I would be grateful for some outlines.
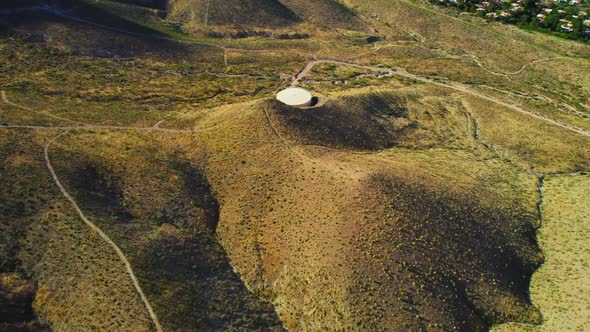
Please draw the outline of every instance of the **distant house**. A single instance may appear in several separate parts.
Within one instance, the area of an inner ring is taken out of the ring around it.
[[[569,33],[573,32],[573,28],[572,28],[568,26],[562,25],[561,28],[561,32],[565,33]]]
[[[546,16],[543,14],[537,14],[537,17],[538,21],[542,21],[544,20]]]
[[[548,14],[552,12],[554,10],[549,8],[544,8],[544,12]]]
[[[500,16],[503,17],[510,17],[511,15],[511,13],[505,11],[501,11]]]
[[[572,5],[576,5],[581,4],[581,0],[571,0],[570,4]]]
[[[497,19],[498,18],[498,14],[494,12],[489,12],[491,13],[487,13],[486,16],[486,17],[491,18]]]
[[[583,21],[583,25],[588,26],[590,26],[590,19],[587,19]]]

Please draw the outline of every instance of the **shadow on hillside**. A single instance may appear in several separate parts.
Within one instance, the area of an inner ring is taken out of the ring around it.
[[[160,322],[166,330],[177,331],[261,330],[270,331],[282,331],[282,325],[271,304],[260,299],[248,289],[233,268],[223,247],[214,235],[219,218],[219,204],[212,191],[205,175],[188,161],[177,156],[169,161],[159,165],[163,173],[170,172],[179,181],[170,187],[169,177],[147,178],[149,187],[137,182],[138,178],[132,176],[128,178],[112,170],[108,164],[89,160],[82,154],[75,153],[64,160],[55,158],[58,174],[83,211],[116,242],[127,255],[144,290],[159,317]]]
[[[302,109],[287,106],[276,100],[265,100],[262,105],[275,120],[275,124],[282,133],[290,140],[299,144],[327,146],[333,148],[343,148],[359,150],[380,150],[394,146],[397,142],[398,137],[407,131],[411,131],[415,124],[407,118],[408,114],[404,101],[391,94],[376,94],[363,96],[348,97],[337,100],[331,101],[323,105],[312,108]],[[406,119],[405,125],[397,125],[394,119]]]
[[[129,3],[133,4],[150,8],[163,10],[167,9],[169,0],[117,0],[118,2]]]
[[[485,203],[488,198],[482,191],[476,190],[464,194],[433,188],[427,183],[409,181],[401,177],[384,173],[374,175],[366,184],[378,205],[387,207],[379,213],[379,219],[391,222],[391,227],[384,228],[373,242],[362,241],[360,237],[357,246],[359,254],[354,263],[366,272],[357,274],[360,283],[367,275],[382,276],[375,281],[379,286],[374,293],[375,299],[387,299],[387,303],[383,302],[383,311],[403,305],[409,310],[398,315],[413,328],[420,326],[420,320],[414,320],[415,315],[409,314],[411,310],[419,310],[424,320],[443,326],[453,326],[462,331],[485,331],[495,322],[517,321],[535,323],[540,316],[539,312],[532,306],[528,294],[529,284],[532,273],[542,262],[540,250],[535,239],[535,217],[518,205],[505,205]],[[386,259],[376,259],[366,253],[386,253]]]
[[[271,304],[260,300],[246,288],[239,276],[233,269],[223,248],[212,234],[204,232],[193,234],[183,234],[178,230],[163,226],[158,233],[157,237],[153,237],[143,245],[140,251],[133,260],[145,291],[149,294],[158,294],[159,299],[154,303],[162,321],[171,330],[217,331],[224,330],[282,330],[281,324]]]
[[[134,22],[96,6],[87,6],[83,9],[77,9],[73,15],[68,12],[58,12],[54,13],[47,10],[29,10],[0,15],[0,34],[4,36],[14,35],[27,37],[34,36],[37,41],[45,41],[49,47],[53,47],[80,55],[107,58],[117,58],[148,57],[171,61],[191,61],[217,57],[207,57],[202,53],[217,52],[221,58],[221,52],[209,46],[191,44],[174,41],[172,37],[162,32]]]

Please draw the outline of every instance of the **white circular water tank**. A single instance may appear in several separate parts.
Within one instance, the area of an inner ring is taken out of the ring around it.
[[[277,99],[285,104],[290,106],[301,107],[311,106],[313,97],[310,92],[304,89],[300,88],[288,88],[281,91],[277,94]]]

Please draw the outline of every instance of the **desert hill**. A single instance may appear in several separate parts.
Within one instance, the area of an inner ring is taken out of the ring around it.
[[[199,25],[215,25],[267,27],[282,27],[294,24],[299,20],[295,14],[277,0],[250,0],[228,1],[224,0],[220,1],[196,0],[173,0],[168,3],[169,18]]]
[[[315,0],[311,1],[293,0],[281,0],[282,3],[305,21],[310,22],[324,28],[337,28],[351,30],[357,30],[364,31],[368,29],[365,23],[353,9],[345,4],[345,2],[336,0]]]
[[[198,30],[208,26],[210,31],[216,27],[230,27],[248,30],[259,28],[272,28],[277,29],[292,28],[303,29],[303,31],[314,31],[317,27],[321,29],[340,28],[338,29],[366,31],[367,27],[354,11],[339,1],[327,0],[314,0],[310,1],[292,0],[245,0],[235,1],[179,0],[171,0],[168,5],[167,19],[183,22],[186,30]]]
[[[456,154],[442,147],[448,142],[439,143],[436,156],[417,150],[400,148],[394,160],[387,161],[386,153],[366,153],[354,155],[303,144],[296,139],[307,139],[306,134],[292,129],[265,103],[242,115],[239,122],[228,120],[227,126],[234,135],[214,135],[213,148],[221,149],[225,146],[249,146],[249,153],[238,150],[210,154],[218,156],[208,174],[223,207],[218,234],[248,284],[270,293],[288,329],[346,329],[354,326],[372,330],[385,330],[392,326],[411,329],[427,326],[449,329],[455,326],[462,330],[482,330],[494,320],[514,320],[533,321],[538,319],[523,292],[523,275],[529,275],[541,260],[534,239],[535,205],[520,204],[521,199],[532,193],[536,180],[532,177],[518,175],[518,169],[478,160],[482,155]],[[463,160],[461,167],[444,176],[461,178],[469,186],[457,187],[439,178],[450,169],[434,171],[436,165],[427,165],[440,158]],[[504,191],[488,181],[501,173],[514,179],[519,191]],[[261,127],[266,125],[262,108],[267,108],[280,137]],[[256,145],[245,131],[272,136],[262,140],[272,145]],[[463,169],[477,169],[479,175],[491,179],[476,184]],[[341,113],[356,102],[352,98],[339,104]],[[378,100],[384,96],[364,94],[355,98]],[[470,146],[468,128],[464,128],[465,146]],[[300,115],[314,121],[310,112]],[[226,167],[222,166],[224,160],[235,161]],[[502,301],[488,294],[502,294]],[[222,117],[232,118],[226,109]],[[271,155],[270,159],[260,160],[263,155]],[[485,176],[481,172],[484,168],[491,173]],[[239,188],[250,188],[250,195]],[[320,299],[309,303],[306,298]]]
[[[587,87],[590,47],[456,15],[444,9],[413,1],[210,1],[207,29],[203,29],[207,2],[176,1],[175,19],[159,10],[117,2],[91,0],[64,7],[0,12],[0,298],[0,313],[11,313],[12,320],[0,314],[0,330],[15,329],[169,331],[285,330],[298,331],[453,331],[484,331],[504,321],[539,325],[546,310],[531,302],[528,285],[548,252],[536,238],[546,203],[555,219],[562,204],[544,196],[544,179],[567,175],[569,182],[590,170],[590,92]],[[274,97],[279,90],[296,84],[321,98],[318,106],[300,109],[280,104]],[[276,38],[272,34],[307,33],[306,38]],[[549,188],[569,201],[568,186]],[[240,30],[272,33],[234,36]],[[333,16],[321,17],[316,14],[331,7]],[[260,7],[260,16],[250,15]]]

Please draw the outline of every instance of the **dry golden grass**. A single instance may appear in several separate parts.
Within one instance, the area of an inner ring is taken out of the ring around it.
[[[338,267],[344,258],[346,236],[341,228],[351,221],[338,212],[338,206],[344,206],[353,192],[342,191],[352,179],[345,173],[334,182],[331,165],[303,158],[282,142],[273,132],[259,106],[225,108],[218,117],[212,117],[207,120],[216,123],[225,117],[222,125],[204,136],[210,149],[210,158],[207,173],[222,207],[218,234],[231,260],[249,287],[271,298],[286,327],[297,330],[307,328],[333,329],[351,324],[340,322],[346,314],[346,276],[350,272]]]
[[[203,165],[207,165],[206,146],[199,138],[189,134],[168,135],[145,133],[114,132],[102,130],[76,133],[65,136],[54,144],[52,157],[54,166],[63,183],[89,217],[111,237],[126,254],[164,329],[179,330],[252,329],[258,327],[281,331],[280,323],[270,304],[261,300],[247,290],[231,266],[223,249],[215,237],[219,206],[209,187],[207,176],[203,171]],[[177,144],[189,139],[193,144],[187,146]]]
[[[27,261],[36,263],[33,270],[36,274],[39,287],[34,304],[35,311],[42,318],[52,323],[53,330],[64,330],[77,329],[153,331],[152,323],[122,263],[114,251],[104,244],[104,240],[87,228],[71,210],[70,206],[66,202],[59,210],[68,211],[68,215],[60,212],[50,211],[34,224],[24,240],[28,243],[21,257]],[[39,242],[43,242],[45,247],[34,244]],[[31,257],[29,251],[33,255],[42,257]]]
[[[528,216],[520,221],[519,228],[526,232],[534,220],[536,179],[505,162],[473,140],[462,106],[434,96],[438,89],[424,86],[412,93],[409,88],[392,91],[403,100],[409,99],[410,117],[420,124],[422,135],[443,135],[447,139],[431,140],[430,144],[441,148],[423,147],[413,141],[410,133],[403,139],[407,147],[392,148],[382,152],[353,154],[345,150],[335,151],[315,146],[303,147],[297,145],[298,135],[269,109],[272,127],[267,120],[259,102],[223,107],[198,117],[199,126],[207,130],[197,134],[196,143],[187,137],[177,140],[182,145],[206,144],[208,148],[207,176],[222,206],[218,234],[232,262],[248,286],[272,300],[286,327],[296,330],[315,329],[346,329],[354,327],[377,329],[412,322],[406,311],[398,312],[397,300],[383,304],[372,303],[395,315],[375,316],[371,306],[358,298],[390,298],[386,288],[390,281],[372,268],[379,268],[390,247],[371,246],[365,251],[362,242],[374,244],[382,232],[372,227],[376,221],[387,217],[372,215],[374,201],[367,194],[367,182],[374,174],[387,170],[407,181],[424,180],[423,185],[455,196],[477,191],[481,202],[490,208],[524,209]],[[492,277],[486,274],[481,285],[472,289],[482,296],[477,305],[494,311],[498,317],[529,320],[526,301],[505,288],[491,289]],[[435,298],[430,300],[426,317],[430,323],[445,326]],[[371,98],[388,92],[359,92],[341,100],[340,108],[352,106],[355,99]],[[517,242],[508,245],[528,260],[539,261],[534,249]],[[503,295],[496,298],[485,295],[490,293]],[[454,128],[444,134],[441,128]],[[364,293],[371,289],[373,296]]]
[[[104,244],[103,240],[84,225],[67,201],[61,196],[46,170],[41,147],[50,136],[27,131],[13,132],[2,131],[0,135],[3,143],[0,155],[2,189],[0,193],[3,202],[0,222],[3,238],[1,249],[3,270],[15,269],[28,278],[35,276],[38,289],[34,304],[35,313],[43,320],[49,321],[54,329],[61,330],[79,329],[152,331],[148,315],[121,262],[114,251]],[[20,262],[17,266],[11,260]],[[22,234],[20,238],[14,234]]]
[[[587,331],[590,318],[590,301],[587,296],[590,292],[590,270],[587,262],[590,246],[586,236],[590,230],[590,176],[583,174],[549,176],[545,178],[543,190],[544,200],[542,207],[543,213],[543,224],[538,234],[539,243],[545,254],[545,261],[543,265],[532,277],[530,292],[533,303],[540,308],[543,315],[543,323],[539,326],[512,324],[501,325],[493,328],[493,332],[532,331]]]
[[[434,7],[423,2],[402,0],[394,1],[373,1],[369,2],[349,0],[345,2],[367,16],[377,16],[376,21],[387,26],[393,30],[403,30],[416,39],[415,45],[401,48],[395,43],[388,42],[380,44],[381,48],[360,59],[374,63],[402,63],[411,72],[449,78],[455,81],[479,84],[485,84],[511,91],[524,91],[534,95],[545,95],[564,102],[588,115],[589,110],[590,91],[585,83],[590,75],[588,61],[590,45],[559,39],[539,33],[525,32],[514,27],[501,24],[488,24],[480,18],[460,15],[453,11]],[[401,56],[410,50],[415,56],[406,57]],[[552,111],[546,110],[545,114],[552,116]]]
[[[297,23],[299,18],[280,2],[276,0],[264,1],[251,0],[231,1],[224,0],[220,1],[209,2],[205,0],[172,0],[169,4],[171,18],[177,20],[187,22],[189,26],[199,26],[214,25],[268,27],[283,27],[292,25]]]
[[[272,302],[284,326],[292,330],[477,330],[502,321],[537,322],[538,313],[528,300],[525,283],[542,258],[533,238],[537,221],[537,177],[538,173],[581,171],[590,168],[589,138],[476,97],[407,77],[361,78],[344,85],[313,83],[306,86],[330,97],[323,107],[302,111],[264,100],[286,84],[275,77],[279,74],[295,74],[313,57],[376,65],[407,67],[408,71],[442,82],[450,80],[476,86],[486,94],[561,121],[588,128],[588,119],[551,111],[551,103],[564,103],[582,114],[588,113],[588,47],[465,17],[413,1],[349,1],[360,16],[335,28],[316,25],[313,18],[296,26],[296,31],[312,34],[305,40],[250,38],[227,40],[189,36],[173,30],[177,22],[161,21],[150,11],[104,2],[81,9],[77,13],[115,27],[153,35],[128,34],[41,14],[5,19],[20,32],[7,32],[0,42],[0,87],[24,109],[0,102],[0,122],[9,124],[64,125],[76,120],[92,124],[148,126],[166,118],[161,127],[195,129],[195,133],[85,130],[73,131],[56,142],[50,153],[59,177],[83,210],[119,244],[130,260],[164,327],[169,330],[282,328],[268,301]],[[42,166],[38,149],[47,135],[4,130],[0,146],[2,178],[9,184],[0,193],[5,201],[0,226],[9,245],[1,248],[2,265],[16,270],[15,256],[22,259],[25,273],[39,275],[40,286],[35,309],[56,328],[147,330],[146,316],[113,255],[73,217]],[[345,65],[316,67],[311,79],[353,78],[358,70]],[[210,198],[219,202],[219,227],[207,224]],[[229,50],[209,45],[172,42],[171,36],[194,42],[224,44]],[[545,104],[518,97],[516,93],[553,99]],[[88,57],[105,48],[121,58]],[[46,35],[47,42],[26,42],[27,34]],[[534,63],[530,61],[558,56],[570,58]],[[553,193],[551,177],[547,179],[548,198]],[[336,4],[314,1],[320,9]],[[384,40],[369,44],[371,34]],[[371,24],[375,31],[363,31],[364,24]],[[303,2],[286,1],[295,8]],[[134,319],[121,319],[126,312]]]
[[[39,112],[33,111],[27,111],[13,105],[10,105],[0,101],[0,125],[21,124],[26,124],[44,126],[49,126],[62,124],[68,122],[61,119],[53,118],[46,113]]]
[[[516,112],[483,100],[470,97],[462,97],[468,110],[472,113],[476,120],[479,128],[478,133],[481,140],[492,147],[499,155],[508,160],[513,160],[524,168],[541,173],[574,172],[589,169],[590,149],[586,148],[590,143],[590,138]]]

